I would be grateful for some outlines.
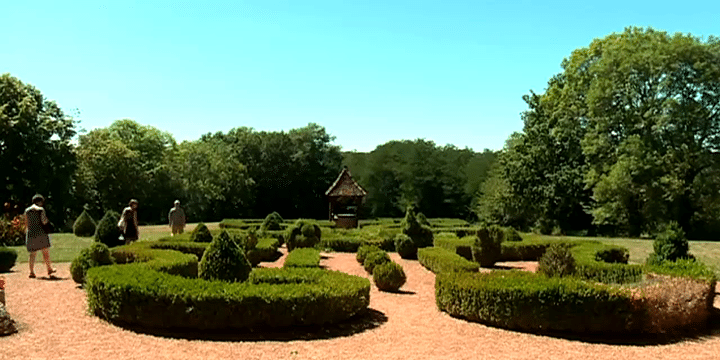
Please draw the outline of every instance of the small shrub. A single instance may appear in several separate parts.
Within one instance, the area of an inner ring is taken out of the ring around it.
[[[204,223],[205,222],[200,222],[191,233],[190,239],[194,242],[206,242],[208,243],[213,241],[213,237],[208,228]]]
[[[72,261],[70,269],[71,274],[74,281],[79,284],[83,284],[85,280],[85,276],[88,270],[93,267],[106,265],[110,265],[114,262],[111,256],[109,247],[102,243],[93,243],[87,248],[83,249],[77,257]]]
[[[96,223],[88,213],[87,210],[83,210],[83,211],[73,224],[73,232],[75,236],[82,237],[92,237],[95,233],[96,227]]]
[[[293,227],[290,230],[286,242],[288,250],[291,251],[297,248],[302,248],[313,247],[320,243],[322,233],[320,227],[313,222],[306,220],[297,220]]]
[[[11,220],[6,220],[4,216],[0,216],[0,246],[20,246],[25,244],[26,228],[25,220],[23,215],[19,215]]]
[[[674,261],[680,259],[688,258],[688,253],[689,245],[684,231],[677,222],[672,222],[665,226],[665,229],[656,236],[653,245],[654,252],[648,257],[648,263],[659,263],[665,261]]]
[[[16,263],[18,255],[17,251],[14,249],[0,246],[0,272],[8,272]]]
[[[418,221],[413,207],[408,207],[406,210],[406,214],[402,224],[402,232],[413,240],[418,248],[428,247],[433,246],[433,233],[431,228],[427,225],[423,225]]]
[[[417,253],[418,249],[414,241],[408,236],[404,234],[398,234],[395,239],[395,248],[401,258],[406,259],[417,259]]]
[[[119,238],[121,234],[120,230],[117,225],[121,214],[111,210],[106,212],[101,220],[97,223],[95,235],[95,241],[105,244],[109,247],[113,247],[121,245]]]
[[[276,212],[271,212],[273,213],[268,214],[264,220],[260,228],[261,231],[269,231],[282,230],[281,225],[284,221],[280,214]]]
[[[403,270],[402,266],[394,262],[388,262],[376,266],[373,270],[373,279],[378,289],[383,291],[394,292],[398,291],[400,287],[406,283],[406,275]]]
[[[375,267],[377,266],[391,261],[387,253],[381,250],[381,251],[372,252],[367,255],[363,263],[364,268],[368,273],[372,274]]]
[[[377,246],[371,245],[363,245],[359,247],[356,255],[356,259],[359,263],[363,264],[368,254],[375,252],[379,252],[383,251]]]
[[[575,273],[575,260],[568,247],[561,244],[552,244],[547,250],[543,256],[539,259],[538,272],[542,273],[550,277],[559,276],[557,277],[569,276]]]
[[[512,242],[519,242],[523,240],[517,230],[512,227],[506,227],[504,228],[505,232],[505,241]]]
[[[245,253],[240,246],[230,239],[227,231],[222,231],[218,237],[211,242],[204,254],[199,264],[199,277],[206,280],[220,280],[230,282],[242,282],[247,279],[252,269],[251,265],[247,259]]]
[[[478,230],[477,237],[471,250],[474,261],[479,263],[483,267],[491,267],[501,258],[502,252],[502,246],[505,236],[504,230],[498,226],[494,225],[489,227]]]
[[[602,250],[598,250],[595,255],[595,260],[607,263],[618,263],[627,264],[629,259],[629,254],[628,249],[620,247],[610,247]]]
[[[319,265],[321,258],[320,252],[316,249],[312,248],[299,248],[294,250],[289,253],[285,260],[284,267],[319,267]]]

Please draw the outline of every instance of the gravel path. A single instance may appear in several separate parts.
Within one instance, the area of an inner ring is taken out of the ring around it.
[[[86,300],[84,292],[69,277],[69,264],[57,264],[61,280],[28,279],[27,264],[21,264],[7,275],[7,309],[20,324],[20,333],[0,338],[0,359],[250,359],[577,359],[720,359],[720,335],[666,345],[617,345],[597,344],[521,333],[488,327],[453,318],[437,310],[434,301],[434,276],[415,261],[402,260],[395,254],[390,255],[405,269],[408,281],[399,294],[383,293],[372,287],[370,306],[381,324],[363,332],[329,339],[280,341],[207,341],[174,339],[136,333],[114,326],[86,313]],[[354,258],[354,254],[324,253],[323,266],[363,277],[369,277]],[[503,264],[531,268],[533,264]]]

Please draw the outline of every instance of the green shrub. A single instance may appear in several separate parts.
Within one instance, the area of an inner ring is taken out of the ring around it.
[[[96,230],[96,223],[88,213],[87,210],[83,210],[83,211],[73,224],[73,232],[75,236],[82,237],[90,237],[94,235]]]
[[[417,259],[417,253],[418,249],[414,241],[408,236],[404,234],[398,234],[395,240],[395,248],[401,258],[406,259]]]
[[[221,280],[231,282],[242,282],[247,279],[252,269],[251,265],[247,259],[244,251],[234,242],[230,238],[227,232],[223,230],[218,237],[211,242],[204,254],[199,264],[198,274],[200,278],[207,280]]]
[[[512,227],[506,227],[504,228],[505,234],[505,241],[512,242],[519,242],[523,240],[517,230]]]
[[[14,249],[2,246],[0,246],[0,272],[8,272],[16,263],[18,255],[17,251]]]
[[[598,250],[595,254],[595,260],[598,261],[608,263],[618,263],[627,264],[629,259],[629,252],[627,248],[613,246],[604,249]]]
[[[501,255],[499,261],[537,261],[545,252],[549,246],[557,241],[552,240],[530,241],[525,240],[520,242],[503,242],[502,244]]]
[[[427,218],[422,212],[418,212],[416,216],[417,222],[421,225],[427,226],[430,227],[430,224]]]
[[[377,266],[391,261],[387,253],[381,250],[381,251],[372,252],[367,255],[364,260],[363,265],[365,269],[368,273],[372,274],[375,267]]]
[[[471,249],[474,243],[474,240],[469,238],[464,238],[460,239],[456,238],[443,238],[437,237],[434,241],[435,246],[445,249],[457,254],[466,259],[472,261],[472,253]]]
[[[95,235],[95,241],[99,242],[111,247],[122,245],[119,239],[121,232],[117,225],[121,214],[111,210],[105,213],[101,220],[97,223]]]
[[[383,264],[377,265],[373,270],[373,280],[379,290],[383,291],[394,292],[398,291],[400,287],[406,283],[406,276],[401,265],[391,261]]]
[[[90,268],[100,266],[113,264],[113,260],[111,256],[109,247],[102,243],[93,243],[87,248],[83,249],[77,257],[72,261],[70,269],[71,274],[74,281],[79,284],[83,284],[85,279],[85,275]]]
[[[647,272],[649,272],[664,275],[687,278],[709,282],[714,282],[718,279],[714,272],[703,263],[694,259],[679,259],[675,261],[665,261],[658,263],[650,264],[645,266]]]
[[[590,262],[586,262],[576,261],[575,276],[581,279],[585,280],[610,284],[622,284],[635,283],[641,280],[643,272],[641,265],[631,265],[616,263],[607,263],[594,261]]]
[[[272,238],[265,238],[263,239],[259,239],[257,244],[255,248],[246,252],[246,255],[252,266],[255,267],[261,262],[266,261],[274,261],[278,259],[281,255],[278,251],[280,244],[278,239]]]
[[[302,248],[315,247],[321,240],[321,235],[322,233],[320,227],[312,221],[302,219],[297,221],[290,230],[286,242],[288,251],[292,251],[296,248]]]
[[[133,263],[133,266],[137,266],[187,278],[198,278],[198,257],[191,253],[184,253],[174,250],[168,250],[150,249],[151,242],[137,242],[130,245],[122,246],[111,249],[111,255],[115,264],[124,264]]]
[[[190,254],[194,254],[200,260],[210,243],[201,243],[186,241],[159,241],[157,242],[143,242],[138,244],[144,245],[151,249],[164,250],[175,250],[183,253]],[[176,235],[174,238],[179,236]]]
[[[410,206],[406,210],[406,215],[401,225],[402,227],[402,233],[410,237],[415,243],[418,248],[428,247],[433,246],[433,234],[432,230],[429,226],[420,224],[416,217],[414,208]]]
[[[501,258],[502,250],[502,244],[504,240],[505,234],[504,230],[498,226],[494,225],[489,227],[478,230],[477,237],[471,250],[474,261],[480,264],[481,267],[491,267]]]
[[[213,236],[204,222],[200,222],[192,231],[190,237],[191,241],[196,242],[203,242],[208,243],[213,241]]]
[[[654,252],[648,257],[648,263],[660,263],[664,261],[674,261],[678,259],[688,258],[688,253],[689,245],[684,231],[677,222],[670,222],[663,231],[656,235],[653,245]]]
[[[363,243],[362,239],[352,238],[346,238],[322,239],[320,243],[320,248],[331,250],[337,252],[357,252],[359,248]]]
[[[375,252],[379,252],[383,251],[378,247],[373,245],[363,245],[359,247],[356,255],[356,259],[359,263],[363,264],[368,254]]]
[[[288,254],[285,260],[284,267],[319,267],[319,265],[321,258],[320,252],[316,249],[312,248],[298,248],[288,253]]]
[[[479,268],[479,264],[468,260],[455,253],[440,247],[422,248],[418,250],[418,260],[422,265],[434,273],[458,271],[471,272],[477,272]]]
[[[552,244],[539,260],[538,267],[538,272],[546,275],[550,277],[558,276],[560,277],[569,276],[575,273],[575,260],[568,247],[563,244]]]
[[[390,252],[395,251],[395,242],[394,240],[397,233],[389,233],[385,236],[374,239],[366,239],[362,242],[367,245],[376,246],[385,251]]]
[[[277,212],[273,212],[268,214],[264,220],[260,228],[261,231],[276,230],[282,230],[281,224],[284,222],[283,218]]]

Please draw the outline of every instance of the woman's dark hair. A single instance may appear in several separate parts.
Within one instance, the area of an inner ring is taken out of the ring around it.
[[[45,200],[43,196],[39,194],[37,194],[33,196],[32,201],[33,204],[37,204],[41,202],[44,202]]]

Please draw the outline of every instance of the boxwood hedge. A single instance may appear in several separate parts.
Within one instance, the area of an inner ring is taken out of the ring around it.
[[[319,250],[311,248],[297,248],[290,252],[287,256],[285,260],[284,267],[304,267],[306,268],[319,267],[319,265],[321,258]]]
[[[479,268],[479,264],[468,260],[444,248],[436,247],[418,249],[418,259],[420,263],[431,271],[435,273],[462,271],[467,272],[477,272]]]
[[[112,250],[116,263],[127,263],[92,268],[86,274],[86,287],[89,310],[102,318],[121,324],[153,328],[202,330],[207,329],[231,329],[317,325],[341,321],[354,315],[368,307],[370,284],[367,279],[338,272],[319,269],[254,269],[246,283],[229,283],[218,281],[208,281],[187,275],[197,274],[197,257],[192,254],[185,254],[172,250],[159,250],[130,245]]]

